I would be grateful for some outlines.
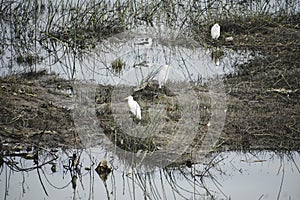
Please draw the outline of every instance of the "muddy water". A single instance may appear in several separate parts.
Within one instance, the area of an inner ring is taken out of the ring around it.
[[[300,178],[300,174],[299,167],[300,157],[297,152],[291,152],[287,153],[261,152],[256,151],[250,152],[226,152],[214,155],[209,163],[200,164],[194,165],[190,168],[184,166],[172,168],[157,169],[147,173],[138,173],[120,163],[111,167],[115,170],[108,177],[106,181],[102,180],[94,170],[96,163],[100,162],[105,157],[110,164],[115,158],[98,148],[93,148],[86,150],[60,150],[55,153],[59,158],[50,163],[39,168],[26,171],[18,171],[17,166],[21,168],[29,168],[34,166],[33,161],[12,157],[10,161],[16,164],[9,163],[5,163],[2,168],[2,172],[0,176],[0,186],[3,190],[0,194],[0,199],[54,199],[58,197],[62,199],[174,199],[288,199],[296,199],[300,196],[298,185]],[[68,169],[69,163],[73,153],[80,155],[79,167],[76,172]],[[40,152],[44,161],[52,160],[50,154],[46,150]],[[73,175],[78,176],[74,189],[71,182]],[[56,172],[51,171],[52,163],[56,163]],[[9,158],[4,158],[6,162]]]

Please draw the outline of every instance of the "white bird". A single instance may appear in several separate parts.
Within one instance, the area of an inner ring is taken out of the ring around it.
[[[211,35],[212,39],[218,39],[220,36],[220,25],[217,23],[213,25],[211,29]]]
[[[127,96],[129,97],[124,98],[128,100],[128,104],[131,112],[133,114],[140,120],[141,120],[141,109],[138,103],[134,100],[132,96]]]
[[[163,65],[165,66],[162,66],[159,72],[158,77],[159,88],[160,88],[167,82],[169,74],[170,68],[172,66],[167,65]]]

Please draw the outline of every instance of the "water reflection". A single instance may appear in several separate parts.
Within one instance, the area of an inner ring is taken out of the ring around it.
[[[299,179],[299,156],[297,152],[287,153],[261,152],[242,153],[228,152],[215,155],[210,154],[220,133],[215,135],[214,131],[223,129],[224,115],[228,110],[224,107],[225,97],[219,94],[225,91],[220,78],[223,74],[234,73],[234,65],[244,63],[255,56],[246,50],[235,51],[207,41],[205,34],[198,36],[204,38],[204,44],[199,44],[182,34],[183,30],[202,29],[201,20],[207,23],[207,19],[214,21],[216,16],[238,10],[248,17],[252,12],[265,13],[273,12],[286,13],[299,11],[299,3],[293,2],[272,1],[267,4],[255,1],[235,3],[229,2],[194,2],[190,6],[185,2],[146,2],[151,13],[145,11],[143,2],[114,1],[110,2],[61,1],[33,2],[4,1],[1,8],[1,49],[2,75],[28,71],[35,71],[41,68],[56,72],[65,78],[89,82],[85,85],[79,82],[66,91],[70,98],[63,102],[57,97],[55,104],[72,108],[78,134],[85,149],[65,149],[49,150],[38,147],[24,148],[20,145],[13,149],[6,148],[6,144],[1,144],[1,175],[0,186],[6,191],[0,194],[1,198],[37,199],[57,197],[91,199],[105,198],[124,199],[138,199],[142,198],[157,199],[245,199],[245,194],[249,199],[276,198],[291,198],[300,196],[295,186]],[[270,132],[272,125],[257,124],[257,110],[262,110],[258,102],[264,98],[255,94],[255,100],[245,103],[234,99],[228,112],[232,120],[226,130],[234,128],[242,133],[247,132],[252,128],[262,131],[261,127]],[[134,124],[126,111],[126,103],[120,100],[129,95],[135,95],[142,105],[145,118],[141,124]],[[168,81],[162,91],[156,88],[156,75],[163,64],[168,64],[174,66]],[[277,137],[268,144],[262,138],[259,142],[263,145],[278,148],[284,143],[290,143],[291,137],[285,135],[280,142]],[[259,143],[244,137],[239,146],[257,148],[253,143]],[[227,143],[234,149],[236,134],[223,140],[222,145]],[[242,124],[238,112],[248,116],[248,112],[254,117]],[[297,129],[288,124],[296,124],[287,120],[288,130],[297,133]],[[265,102],[268,107],[274,105],[275,98]],[[165,21],[172,29],[160,24],[163,17]],[[9,94],[9,83],[2,86]],[[131,18],[128,11],[132,11],[137,17]],[[277,112],[291,114],[290,109]],[[272,89],[267,92],[282,91],[277,89]],[[163,144],[171,140],[171,146]],[[144,27],[145,23],[155,28]],[[275,113],[270,109],[270,117]],[[24,93],[21,89],[16,95]],[[290,148],[298,148],[296,144]],[[151,158],[145,159],[145,154]]]
[[[189,30],[201,29],[205,30],[206,25],[201,24],[236,16],[240,14],[246,17],[258,14],[260,15],[273,13],[286,14],[296,14],[299,10],[299,3],[296,1],[283,1],[275,0],[266,2],[248,1],[242,1],[235,3],[228,1],[213,2],[199,1],[190,3],[179,0],[175,2],[159,2],[137,1],[132,2],[122,1],[71,1],[67,0],[61,1],[43,1],[25,2],[20,0],[18,1],[8,1],[2,2],[0,23],[2,28],[1,37],[0,55],[2,64],[1,75],[10,74],[13,72],[19,72],[36,70],[40,68],[46,68],[50,71],[58,72],[69,78],[75,78],[80,79],[79,74],[88,69],[97,73],[94,69],[102,61],[97,58],[86,60],[87,56],[94,47],[105,39],[120,32],[142,28],[144,30],[150,27],[168,34],[175,30],[183,34],[189,34]],[[136,41],[136,45],[151,45],[153,35],[144,40]],[[197,36],[199,38],[206,38],[205,34]],[[212,41],[200,40],[208,42],[209,45]]]
[[[87,199],[139,199],[143,198],[152,199],[277,199],[296,198],[300,195],[297,185],[300,179],[300,172],[299,168],[300,158],[298,152],[262,152],[258,151],[248,152],[227,152],[210,155],[210,161],[206,163],[186,166],[168,167],[148,173],[137,173],[134,168],[127,171],[119,171],[120,163],[112,166],[112,173],[108,173],[105,180],[95,172],[97,165],[103,163],[103,159],[107,160],[107,165],[111,164],[114,157],[100,148],[92,148],[88,150],[73,149],[65,150],[61,149],[53,150],[38,150],[38,156],[32,160],[23,155],[33,152],[21,148],[18,152],[9,151],[4,147],[2,153],[0,185],[4,192],[0,194],[1,199],[9,198],[32,199],[52,199],[58,196],[63,199],[72,197],[74,199],[82,198]],[[52,170],[55,164],[57,170]]]
[[[115,84],[119,73],[113,70],[111,64],[120,57],[127,58],[122,60],[126,63],[127,70],[134,66],[141,66],[140,63],[145,63],[150,66],[152,64],[173,64],[183,66],[187,70],[191,70],[190,75],[194,72],[190,67],[192,65],[200,66],[205,65],[211,61],[205,54],[205,49],[196,49],[199,45],[188,38],[183,36],[182,32],[164,27],[148,28],[141,26],[125,33],[120,24],[125,24],[121,14],[117,16],[118,8],[121,4],[109,2],[91,3],[66,1],[60,2],[39,2],[22,4],[21,2],[6,2],[3,17],[4,17],[0,22],[4,29],[2,36],[1,60],[4,67],[0,69],[2,75],[12,74],[17,72],[32,71],[43,69],[55,72],[63,76],[64,78],[82,80],[94,80],[99,83],[106,84]],[[232,72],[232,64],[241,54],[228,50],[220,50],[227,55],[229,59],[225,59],[223,64],[219,68],[212,70],[220,74]],[[212,74],[206,68],[201,75],[206,78]],[[190,62],[184,62],[192,52],[194,55]],[[102,32],[96,31],[101,27]],[[194,49],[194,51],[188,50],[185,48]],[[103,15],[98,15],[95,13],[103,13]],[[117,32],[122,34],[114,36]],[[200,63],[194,62],[196,61],[203,60]],[[80,11],[76,8],[80,6]],[[19,19],[18,16],[24,16]],[[199,54],[197,58],[194,56]],[[161,56],[156,58],[157,55]]]

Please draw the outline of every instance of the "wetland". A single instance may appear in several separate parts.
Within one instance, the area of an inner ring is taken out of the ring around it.
[[[0,86],[0,199],[52,199],[56,198],[93,199],[297,199],[300,195],[296,186],[300,179],[299,159],[300,139],[300,26],[299,1],[274,1],[270,2],[250,1],[231,2],[223,1],[71,1],[1,1]],[[130,95],[141,105],[142,119],[137,121],[131,114],[125,98]],[[164,64],[172,65],[168,80],[165,85],[159,88],[157,75]],[[217,39],[211,39],[210,29],[217,22],[221,27],[221,36]]]

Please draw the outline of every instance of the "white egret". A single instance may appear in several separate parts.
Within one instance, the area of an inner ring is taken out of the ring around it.
[[[134,100],[132,96],[127,96],[129,97],[124,98],[128,100],[128,104],[131,112],[133,114],[140,120],[141,120],[141,109],[138,103]]]
[[[158,77],[159,88],[160,88],[167,82],[169,74],[170,68],[172,66],[167,65],[163,65],[165,66],[162,66],[159,72]]]
[[[213,25],[211,29],[211,35],[212,39],[218,39],[220,36],[220,25],[217,23]]]

